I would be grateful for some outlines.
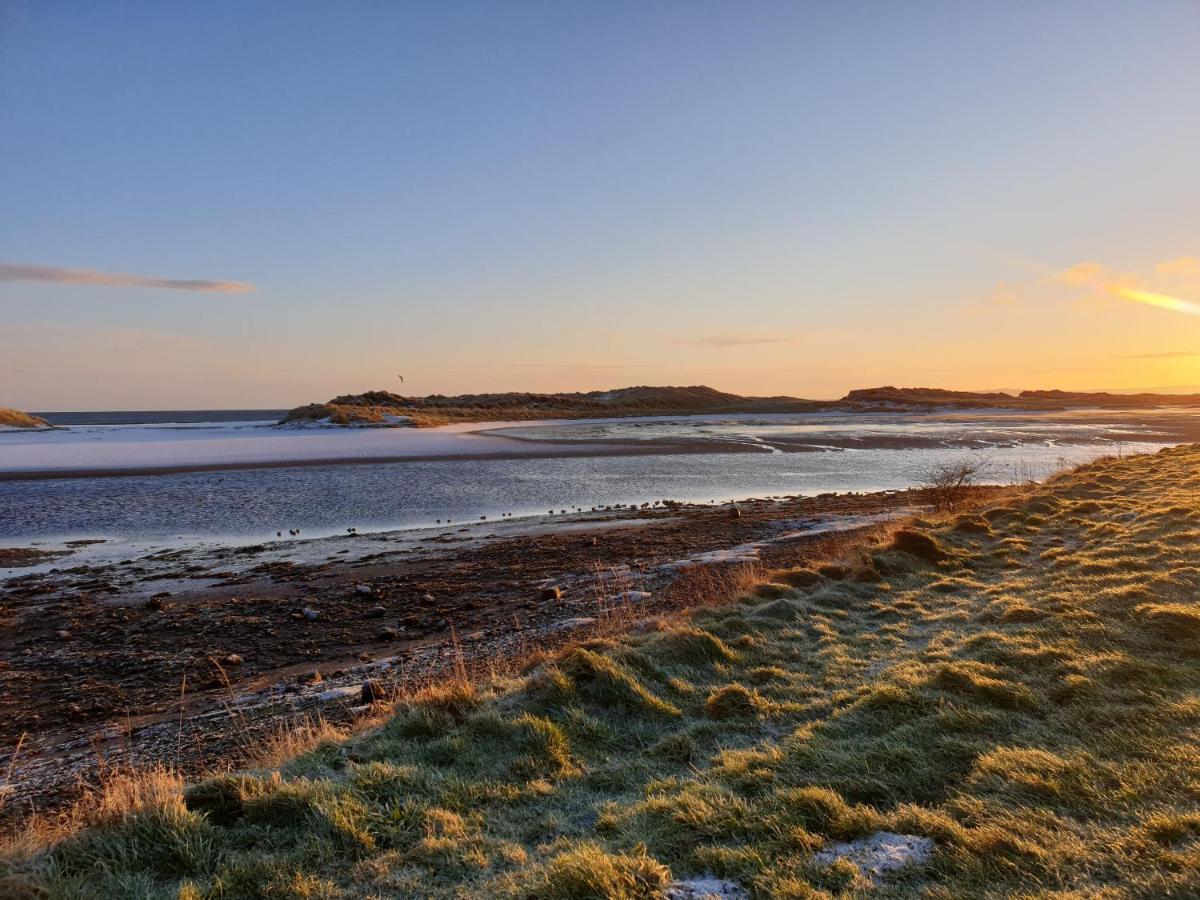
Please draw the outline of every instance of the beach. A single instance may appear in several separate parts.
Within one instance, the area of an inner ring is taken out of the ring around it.
[[[166,763],[192,772],[235,762],[242,749],[269,733],[312,717],[345,722],[360,712],[363,681],[379,679],[392,691],[452,672],[456,665],[495,666],[619,621],[645,618],[696,602],[697,585],[726,586],[765,569],[799,564],[824,544],[924,505],[921,494],[891,493],[749,500],[735,506],[676,504],[582,512],[549,518],[250,545],[170,550],[122,561],[87,566],[63,557],[0,584],[5,627],[0,643],[3,689],[0,693],[0,766],[11,768],[7,813],[45,808],[67,800],[103,766]]]

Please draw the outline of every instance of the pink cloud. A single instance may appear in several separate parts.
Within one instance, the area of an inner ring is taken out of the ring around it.
[[[107,273],[93,270],[53,267],[25,264],[10,264],[0,263],[0,282],[34,282],[94,286],[141,287],[228,294],[247,293],[257,289],[254,285],[242,282],[195,279],[172,279],[120,273]]]

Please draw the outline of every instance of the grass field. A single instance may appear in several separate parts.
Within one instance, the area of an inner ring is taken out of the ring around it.
[[[1200,449],[1188,447],[1085,466],[994,507],[943,520],[910,522],[883,544],[821,569],[781,572],[751,595],[615,639],[595,640],[515,677],[476,686],[458,682],[401,703],[385,724],[349,739],[328,739],[292,760],[185,788],[168,774],[113,783],[48,844],[13,845],[0,895],[13,896],[234,898],[423,897],[633,898],[662,896],[670,882],[712,873],[757,897],[914,896],[1194,897],[1200,894],[1200,610]],[[826,849],[883,831],[933,840],[932,856],[879,879]]]

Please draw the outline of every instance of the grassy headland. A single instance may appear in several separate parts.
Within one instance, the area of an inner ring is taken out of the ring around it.
[[[330,735],[303,754],[186,787],[168,775],[118,783],[77,813],[76,828],[24,860],[14,857],[0,895],[84,897],[659,897],[672,880],[713,873],[760,897],[838,896],[875,890],[885,896],[1184,897],[1200,893],[1200,630],[1200,506],[1200,448],[1191,446],[1084,466],[1001,505],[953,517],[908,522],[878,546],[862,546],[822,567],[779,572],[751,595],[580,646],[516,675],[477,685],[461,681],[405,699],[373,730],[345,739]],[[880,879],[819,851],[883,831],[933,840],[932,857]]]
[[[13,409],[0,407],[0,427],[29,429],[49,427],[49,423],[44,419]]]
[[[582,393],[501,393],[448,396],[405,397],[385,390],[339,396],[327,402],[309,404],[292,409],[280,424],[316,422],[346,426],[414,425],[420,427],[457,422],[664,415],[755,413],[795,413],[825,410],[876,411],[941,408],[960,409],[1002,408],[1032,410],[1059,410],[1074,407],[1121,409],[1200,405],[1200,396],[1143,394],[1131,395],[1053,391],[1025,391],[1018,394],[966,392],[937,389],[883,387],[850,391],[842,400],[817,401],[790,397],[750,397],[722,392],[706,386],[678,387],[641,387]]]
[[[388,416],[405,416],[418,426],[472,421],[686,414],[691,413],[775,412],[802,412],[825,407],[824,403],[785,397],[757,398],[724,393],[710,387],[636,387],[605,391],[545,394],[517,392],[450,396],[405,397],[384,390],[337,397],[323,404],[312,404],[291,410],[283,422],[329,420],[335,424],[383,424]]]

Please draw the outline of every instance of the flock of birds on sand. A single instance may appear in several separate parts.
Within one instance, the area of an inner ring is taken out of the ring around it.
[[[563,508],[556,510],[552,508],[548,510],[548,515],[564,515],[574,511],[579,513],[621,510],[628,510],[649,509],[661,507],[668,508],[676,505],[678,501],[666,500],[657,500],[650,502],[644,502],[640,504],[616,504],[585,507],[576,505],[572,505],[569,509]],[[286,533],[292,537],[298,537],[301,533],[300,528],[289,528]],[[357,527],[346,527],[347,535],[358,536]],[[454,524],[451,518],[443,519],[437,518],[435,524]],[[500,519],[511,518],[515,515],[511,512],[501,512]],[[488,521],[488,515],[480,515],[479,521]],[[275,532],[278,538],[283,538],[283,530]],[[709,502],[715,505],[716,499]]]

